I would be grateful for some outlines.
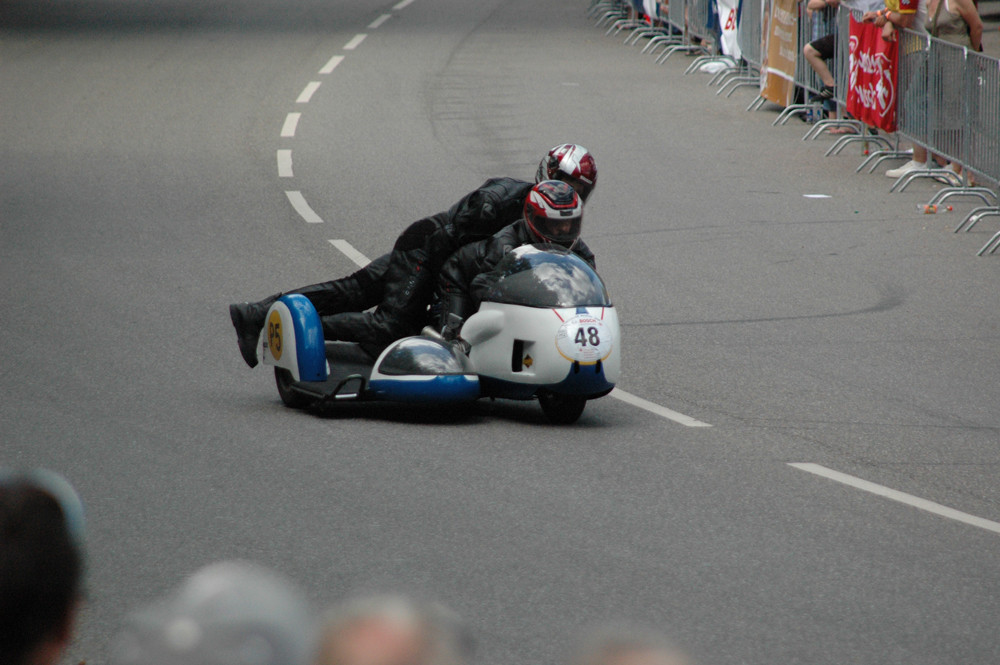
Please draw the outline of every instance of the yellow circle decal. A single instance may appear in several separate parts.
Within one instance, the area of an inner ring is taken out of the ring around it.
[[[274,360],[280,360],[282,353],[282,340],[281,317],[279,311],[273,310],[270,315],[267,324],[267,339],[269,351]]]

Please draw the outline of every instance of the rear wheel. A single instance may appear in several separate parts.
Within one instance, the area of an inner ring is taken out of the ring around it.
[[[559,394],[545,391],[538,394],[539,402],[544,413],[552,424],[571,424],[577,421],[581,415],[586,405],[586,397]]]
[[[293,389],[294,378],[289,370],[275,366],[275,380],[277,389],[283,403],[290,408],[303,409],[311,405],[312,399],[305,395]]]

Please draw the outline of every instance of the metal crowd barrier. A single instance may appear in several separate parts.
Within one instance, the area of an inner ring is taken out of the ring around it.
[[[828,7],[821,11],[808,12],[804,1],[797,5],[798,10],[797,33],[797,48],[794,81],[797,88],[801,91],[802,101],[791,104],[782,111],[772,124],[785,124],[794,114],[801,113],[822,115],[823,106],[821,102],[811,102],[810,98],[819,92],[823,85],[822,81],[806,60],[803,51],[805,45],[828,34],[837,32],[836,9]],[[837,71],[834,57],[828,64],[835,77]]]
[[[687,0],[688,6],[688,37],[692,42],[699,41],[714,41],[717,36],[710,28],[709,25],[712,13],[712,7],[714,0]]]
[[[814,138],[827,129],[835,127],[845,127],[853,129],[856,133],[842,136],[828,149],[826,155],[838,154],[849,144],[855,142],[863,142],[867,148],[873,143],[882,147],[878,152],[886,159],[902,156],[900,152],[892,150],[893,146],[890,142],[874,133],[860,121],[846,118],[847,91],[849,84],[849,36],[851,12],[839,6],[834,14],[832,21],[836,35],[833,58],[827,64],[835,78],[835,93],[832,100],[836,106],[838,117],[820,120],[808,131],[803,140]],[[798,66],[812,69],[803,56]],[[859,21],[863,13],[855,12],[855,18]],[[861,171],[865,163],[856,170]]]
[[[890,191],[902,190],[916,177],[932,177],[954,181],[937,193],[930,203],[935,205],[956,194],[977,196],[988,205],[972,210],[954,231],[971,230],[981,219],[1000,215],[996,189],[1000,186],[1000,60],[920,33],[901,30],[897,76],[897,149],[883,137],[870,133],[855,120],[860,135],[842,137],[826,154],[832,154],[844,141],[867,140],[885,147],[873,153],[856,169],[860,171],[873,160],[870,171],[883,159],[909,156],[898,150],[899,138],[906,139],[963,167],[961,179],[951,171],[933,168],[911,171],[897,180]],[[812,21],[805,20],[804,10],[800,9],[798,54],[795,81],[806,96],[819,91],[823,84],[801,54],[802,46],[836,29],[835,57],[828,63],[836,81],[834,99],[842,115],[849,86],[849,29],[851,12],[841,8],[832,16],[814,13]],[[710,83],[720,85],[717,95],[744,86],[760,87],[763,52],[762,0],[742,0],[736,37],[742,53],[739,65],[715,75]],[[711,0],[672,0],[662,33],[651,37],[644,51],[666,45],[657,62],[663,62],[674,50],[686,50],[696,40],[713,37],[707,27]],[[599,15],[598,25],[621,20],[624,3],[619,0],[599,0],[591,3],[590,16]],[[979,255],[1000,251],[1000,231],[979,250]],[[989,182],[993,187],[972,185],[969,174],[978,182]],[[807,136],[816,133],[816,124]]]
[[[925,177],[947,178],[949,186],[936,193],[927,206],[936,205],[953,196],[977,196],[988,205],[972,210],[954,231],[969,230],[984,217],[1000,216],[995,189],[970,184],[968,174],[972,173],[977,180],[1000,185],[1000,60],[967,49],[926,35],[903,30],[900,40],[899,99],[897,108],[898,134],[962,167],[964,175],[960,178],[947,170],[933,168],[911,171],[897,180],[892,189],[902,191],[913,179]],[[1000,246],[1000,231],[979,250],[979,255],[995,252]]]
[[[665,62],[670,56],[677,52],[686,52],[691,53],[706,50],[699,42],[699,36],[697,32],[697,20],[696,16],[699,12],[699,5],[707,6],[708,0],[670,0],[668,7],[668,16],[666,21],[670,28],[673,37],[656,59],[657,64]],[[702,19],[703,23],[708,19]]]
[[[716,95],[726,92],[729,97],[738,87],[751,86],[760,87],[760,73],[763,61],[762,52],[762,18],[763,0],[742,0],[739,9],[737,40],[741,53],[740,64],[733,70],[721,72],[711,79],[709,85],[719,85]]]

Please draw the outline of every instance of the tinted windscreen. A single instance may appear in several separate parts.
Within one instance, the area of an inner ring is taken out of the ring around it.
[[[611,302],[601,279],[591,267],[579,257],[561,247],[553,245],[526,245],[512,250],[490,274],[490,286],[482,300],[486,301],[549,308],[560,308],[580,306],[610,306]]]

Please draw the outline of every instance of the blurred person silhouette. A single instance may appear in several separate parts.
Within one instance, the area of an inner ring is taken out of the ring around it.
[[[694,665],[692,660],[663,633],[648,626],[620,622],[605,624],[591,629],[578,641],[567,665]]]
[[[177,589],[149,605],[130,614],[112,646],[111,664],[116,665],[311,665],[315,652],[316,641],[315,622],[306,600],[298,588],[283,577],[266,568],[245,561],[223,561],[205,566],[186,579]]]
[[[366,595],[349,599],[327,612],[321,626],[320,645],[315,665],[465,665],[471,661],[474,644],[466,626],[456,614],[441,604],[423,601],[399,595]]]
[[[0,469],[0,663],[7,665],[56,665],[73,636],[77,611],[82,598],[84,559],[84,512],[79,496],[65,478],[49,470],[38,469],[24,474]]]

